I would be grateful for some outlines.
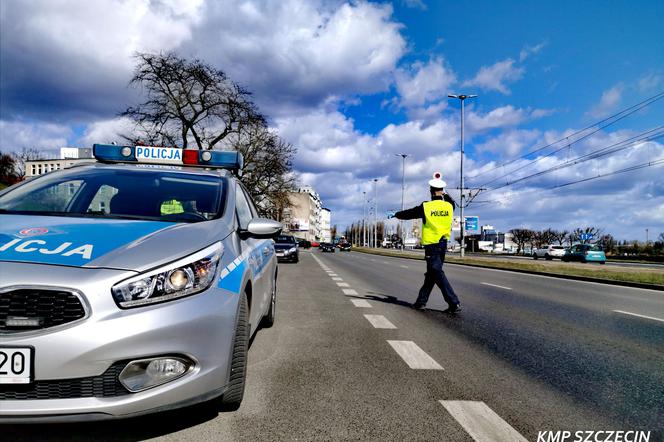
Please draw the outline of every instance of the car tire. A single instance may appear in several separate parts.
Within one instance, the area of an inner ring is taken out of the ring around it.
[[[538,258],[538,256],[535,252],[533,255],[534,260],[537,260]]]
[[[298,263],[299,261],[299,257],[296,257],[293,261],[293,263]]]
[[[238,318],[235,333],[231,362],[231,367],[228,386],[219,403],[220,408],[225,411],[234,411],[239,408],[243,398],[245,388],[248,348],[250,328],[248,322],[248,310],[246,293],[243,293],[241,297]]]
[[[551,260],[553,259],[550,255],[546,254],[545,255],[545,259],[547,260]]]
[[[264,328],[269,328],[273,326],[275,322],[276,310],[277,281],[275,276],[274,284],[271,296],[270,305],[266,314],[263,318],[261,326]]]
[[[606,261],[600,261],[599,264],[601,265],[605,265],[606,263]]]

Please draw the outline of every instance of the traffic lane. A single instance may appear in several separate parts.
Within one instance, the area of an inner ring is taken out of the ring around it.
[[[161,440],[388,440],[472,440],[436,400],[456,396],[447,392],[447,383],[431,371],[412,371],[391,349],[386,340],[404,338],[400,330],[376,330],[347,299],[339,287],[320,267],[308,253],[303,253],[299,264],[279,264],[279,290],[276,322],[273,328],[259,331],[252,342],[248,357],[247,386],[242,407],[236,412],[222,413],[205,406],[190,407],[171,412],[112,422],[3,427],[3,436],[10,440],[140,440],[154,438]]]
[[[441,398],[445,400],[464,400],[484,402],[523,435],[531,440],[536,440],[539,430],[554,428],[611,428],[611,422],[603,419],[597,412],[590,412],[568,396],[517,369],[511,364],[487,350],[483,345],[470,341],[464,336],[447,327],[441,327],[441,322],[460,320],[463,315],[451,316],[432,311],[417,311],[403,307],[407,304],[397,293],[402,290],[400,284],[393,284],[392,292],[381,291],[363,274],[351,274],[350,269],[365,269],[359,261],[340,256],[325,255],[322,259],[359,293],[350,299],[368,299],[374,313],[382,314],[414,341],[428,350],[433,359],[441,363],[445,370],[450,396]],[[403,274],[391,273],[389,282],[393,283],[404,278]],[[381,260],[373,258],[377,264],[385,265]],[[396,299],[385,299],[391,294]]]
[[[446,271],[466,310],[452,321],[447,321],[444,314],[434,313],[440,324],[485,347],[517,368],[594,407],[610,412],[617,417],[631,416],[634,422],[653,424],[658,418],[656,410],[664,409],[664,399],[661,393],[664,377],[659,367],[664,367],[663,330],[661,323],[607,313],[600,308],[590,309],[573,304],[573,297],[582,298],[593,292],[587,284],[550,278],[551,285],[528,282],[525,289],[504,290],[480,284],[491,277],[483,269],[460,266],[446,266]],[[410,264],[399,264],[407,260],[356,254],[352,257],[335,257],[336,265],[366,283],[368,295],[393,297],[406,302],[412,302],[423,279],[424,262],[410,260]],[[439,309],[444,307],[439,291],[434,289],[429,307]],[[530,275],[514,274],[514,284]],[[593,293],[599,303],[608,298],[601,293]],[[639,299],[650,300],[649,295],[639,295]],[[610,290],[620,287],[597,285]],[[572,289],[565,289],[563,283],[571,284]],[[562,292],[566,302],[559,302]]]

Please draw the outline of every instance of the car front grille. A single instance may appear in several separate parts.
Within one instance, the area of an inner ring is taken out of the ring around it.
[[[85,317],[85,309],[79,297],[69,291],[42,289],[22,288],[0,293],[0,333],[5,334],[44,329],[69,323]]]
[[[0,400],[30,400],[53,399],[65,399],[99,397],[115,397],[130,394],[118,380],[118,376],[126,365],[127,361],[115,363],[99,376],[72,379],[50,380],[39,380],[27,385],[0,385]]]

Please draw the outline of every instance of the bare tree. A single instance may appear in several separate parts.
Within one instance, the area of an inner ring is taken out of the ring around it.
[[[14,165],[15,175],[19,181],[25,180],[26,170],[26,161],[40,160],[45,158],[42,152],[35,148],[29,148],[23,147],[20,151],[14,152],[11,155],[14,161]]]
[[[223,72],[199,60],[188,61],[172,53],[162,54],[138,53],[136,57],[137,65],[130,84],[142,87],[147,98],[143,103],[125,110],[121,115],[130,118],[135,124],[133,133],[124,135],[125,139],[134,144],[175,145],[185,148],[192,147],[202,150],[223,149],[239,150],[245,158],[242,179],[263,215],[282,220],[284,208],[289,206],[288,192],[295,186],[295,178],[292,173],[292,163],[297,149],[285,142],[267,127],[266,121],[250,98],[250,93],[232,80]]]
[[[13,156],[8,154],[4,154],[0,152],[0,188],[13,184],[19,180],[16,174],[15,160]]]
[[[564,230],[560,231],[551,229],[551,242],[555,241],[558,242],[558,245],[563,245],[568,236],[570,232],[566,230]]]
[[[525,244],[526,244],[532,240],[534,232],[529,229],[513,229],[509,231],[513,237],[513,241],[517,243],[517,254],[521,253],[524,248]]]

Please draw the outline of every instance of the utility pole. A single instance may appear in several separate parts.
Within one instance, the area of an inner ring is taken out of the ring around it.
[[[645,229],[646,233],[646,246],[648,246],[649,242],[649,229],[647,228]]]
[[[363,231],[362,234],[363,242],[361,246],[366,247],[367,236],[366,227],[366,205],[367,201],[366,196],[366,191],[362,191],[363,195],[364,205],[363,214],[362,227]]]
[[[399,153],[401,154],[395,154],[395,156],[400,156],[402,159],[402,182],[401,203],[401,211],[405,210],[404,209],[404,203],[405,181],[405,160],[410,154]],[[401,240],[402,242],[401,247],[402,252],[405,248],[404,239],[404,235],[403,220],[400,220]]]
[[[374,183],[374,236],[374,248],[378,248],[377,237],[378,239],[377,232],[377,225],[378,227],[377,220],[378,205],[377,196],[377,184],[378,180],[379,179],[375,178],[373,179]]]
[[[447,97],[452,98],[459,99],[461,103],[461,148],[460,171],[460,233],[461,239],[460,243],[461,247],[460,252],[460,257],[463,258],[465,254],[465,233],[464,204],[464,183],[463,170],[464,148],[464,105],[465,99],[474,98],[478,95],[455,95],[451,94]]]

